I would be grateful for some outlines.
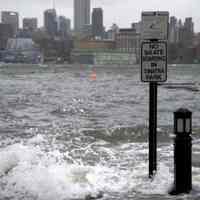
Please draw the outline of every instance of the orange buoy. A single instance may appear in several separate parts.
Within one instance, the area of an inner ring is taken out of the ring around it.
[[[95,71],[93,71],[90,76],[90,79],[94,81],[95,79],[96,81],[97,76]]]

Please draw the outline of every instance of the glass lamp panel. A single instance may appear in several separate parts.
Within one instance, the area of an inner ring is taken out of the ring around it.
[[[187,119],[186,120],[185,126],[185,130],[188,134],[191,130],[191,119],[189,118]]]
[[[183,119],[178,119],[177,122],[177,132],[179,133],[183,133],[184,131],[184,126]]]

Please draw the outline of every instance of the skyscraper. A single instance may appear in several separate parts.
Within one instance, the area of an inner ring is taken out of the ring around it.
[[[184,25],[187,30],[193,34],[194,32],[194,24],[192,20],[192,17],[187,17],[189,18],[185,18],[185,20]]]
[[[0,50],[4,50],[6,48],[7,44],[8,38],[12,38],[14,34],[13,31],[12,26],[9,24],[4,24],[0,23]]]
[[[103,12],[102,8],[94,8],[92,14],[92,31],[93,37],[98,37],[102,38],[103,36],[104,27],[103,26]]]
[[[3,11],[2,14],[2,23],[5,24],[10,24],[13,30],[14,35],[16,35],[18,31],[19,27],[19,14],[17,12],[7,11]]]
[[[194,24],[191,17],[187,17],[189,18],[185,18],[184,26],[185,30],[185,41],[186,45],[191,46],[192,46],[193,42],[194,32]]]
[[[75,32],[80,32],[84,25],[89,24],[90,24],[90,7],[91,5],[90,0],[74,0],[74,28]]]
[[[57,23],[57,19],[56,10],[54,9],[49,9],[45,11],[44,14],[44,25],[45,29],[49,35],[54,36],[57,34],[58,25]]]
[[[179,42],[183,44],[185,47],[189,47],[190,45],[190,48],[193,44],[194,30],[194,24],[191,17],[187,17],[189,18],[185,18],[185,21],[183,25],[180,22],[179,31]]]
[[[23,21],[23,29],[27,30],[33,32],[31,31],[36,31],[37,27],[37,18],[24,18]]]
[[[176,17],[172,16],[171,18],[170,16],[169,32],[169,42],[172,43],[177,43],[178,41],[178,36],[179,28],[178,30],[179,26],[178,28],[178,22]]]
[[[71,28],[71,20],[63,16],[59,16],[58,30],[61,37],[67,37],[68,34],[70,34]]]

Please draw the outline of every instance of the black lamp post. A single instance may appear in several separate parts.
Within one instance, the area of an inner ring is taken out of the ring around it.
[[[192,113],[187,109],[182,108],[178,109],[178,110],[174,112],[174,130],[176,135],[183,136],[185,135],[186,136],[190,135],[192,131]]]
[[[192,112],[191,112],[187,109],[181,108],[174,112],[174,130],[175,134],[174,151],[174,186],[172,190],[171,189],[170,194],[175,195],[182,193],[188,193],[191,191],[192,187],[192,161],[191,163],[192,157],[192,145],[191,141],[192,141],[191,135],[192,131]]]

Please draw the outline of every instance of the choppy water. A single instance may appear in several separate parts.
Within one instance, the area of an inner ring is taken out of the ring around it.
[[[185,65],[169,68],[168,81],[165,85],[159,86],[158,109],[158,173],[152,182],[148,178],[148,145],[147,141],[148,135],[148,84],[140,83],[140,73],[138,65],[131,68],[108,67],[96,68],[96,77],[91,75],[94,69],[89,66],[51,66],[47,67],[27,66],[1,66],[0,72],[0,200],[69,200],[74,199],[78,200],[98,197],[104,200],[153,199],[200,199],[200,193],[200,96],[200,65]],[[173,142],[171,138],[173,131],[173,112],[181,106],[189,108],[193,113],[193,191],[188,195],[182,195],[178,197],[172,197],[168,195],[168,190],[173,182]]]

